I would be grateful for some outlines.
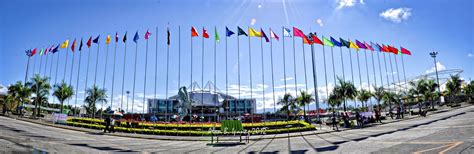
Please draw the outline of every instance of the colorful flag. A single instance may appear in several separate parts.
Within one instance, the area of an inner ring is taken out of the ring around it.
[[[91,42],[98,44],[99,42],[100,35],[99,35]]]
[[[262,37],[262,36],[261,32],[259,32],[254,29],[250,27],[248,28],[249,34],[249,36],[252,37]]]
[[[168,26],[167,28],[167,44],[169,47],[170,43],[170,31]]]
[[[385,52],[390,52],[387,46],[383,44],[382,45],[382,51]]]
[[[215,26],[215,40],[218,44],[220,41],[220,40],[217,29]]]
[[[118,42],[119,38],[118,33],[117,31],[115,37],[115,42]]]
[[[147,40],[148,40],[150,35],[152,34],[147,30],[145,36],[143,37]]]
[[[126,43],[127,37],[127,30],[126,33],[125,33],[123,38],[123,42]]]
[[[332,37],[330,37],[331,41],[335,46],[340,47],[343,45]]]
[[[39,53],[40,56],[42,56],[44,51],[43,48],[42,48]]]
[[[402,54],[411,55],[411,52],[408,50],[402,47],[401,48],[401,52]]]
[[[350,43],[349,48],[353,48],[357,50],[358,52],[359,48],[354,42],[353,42],[349,40]]]
[[[323,45],[323,43],[316,35],[316,33],[311,33],[311,36],[313,43]]]
[[[105,44],[106,43],[108,45],[110,43],[111,39],[110,35],[108,34],[106,38]]]
[[[340,41],[342,45],[348,47],[346,48],[350,48],[350,42],[345,40],[341,38],[340,37]]]
[[[323,36],[323,44],[327,46],[333,47],[334,45],[331,41]]]
[[[270,29],[271,38],[273,38],[277,40],[278,41],[279,41],[279,37]]]
[[[60,47],[63,48],[67,48],[68,46],[68,44],[69,40],[67,40],[63,42]]]
[[[399,54],[399,53],[398,49],[393,47],[389,45],[388,47],[389,51],[393,53],[394,54]]]
[[[293,36],[297,37],[301,37],[302,38],[306,37],[302,31],[295,27],[293,27]]]
[[[136,44],[139,39],[138,31],[137,31],[133,39],[133,40]]]
[[[37,50],[37,48],[34,48],[31,53],[31,56],[34,56],[36,54]]]
[[[79,51],[81,51],[83,46],[82,37],[81,40],[79,47]]]
[[[283,32],[283,36],[286,37],[292,37],[291,34],[291,30],[287,28],[284,27],[283,30],[284,28]]]
[[[46,55],[49,51],[51,49],[47,47],[45,50],[44,54]]]
[[[262,35],[263,38],[265,38],[265,41],[268,42],[269,42],[269,39],[264,32],[262,28],[260,31]]]
[[[204,38],[209,38],[209,34],[208,34],[206,29],[204,27],[203,29],[203,33],[202,33]]]
[[[314,43],[312,40],[311,38],[310,40],[311,36],[310,34],[305,37],[309,39],[303,39],[303,43],[305,44],[309,44],[310,45]]]
[[[92,47],[91,46],[92,40],[92,36],[88,39],[87,44],[88,48]]]
[[[59,51],[58,48],[60,47],[59,43],[55,48],[53,48],[51,52],[54,54],[55,53]]]
[[[363,49],[367,49],[367,48],[364,44],[357,40],[356,39],[356,44],[359,48]]]
[[[230,37],[231,35],[236,34],[227,28],[229,27],[226,27],[226,37]]]
[[[381,51],[380,48],[381,47],[377,44],[375,44],[371,42],[371,46],[373,47],[374,51]]]
[[[238,36],[243,35],[248,36],[245,32],[244,30],[239,27],[238,28]]]
[[[364,43],[364,44],[367,48],[369,50],[374,51],[374,48],[365,42]]]
[[[34,56],[32,54],[32,50],[30,49],[28,50],[25,51],[25,52],[28,57]]]
[[[196,29],[194,29],[196,28],[192,26],[191,33],[191,37],[198,37],[199,35]]]
[[[72,53],[73,52],[75,51],[76,40],[75,38],[71,46]]]

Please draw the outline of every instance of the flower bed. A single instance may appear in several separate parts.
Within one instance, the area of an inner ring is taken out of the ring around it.
[[[116,122],[115,129],[118,132],[133,133],[144,134],[184,136],[209,136],[213,134],[222,134],[227,133],[232,134],[232,132],[222,131],[220,129],[220,123],[189,123],[185,124],[179,123],[138,123],[133,128],[131,124],[124,121],[120,122],[121,121]],[[245,130],[252,134],[274,134],[292,132],[297,132],[313,130],[316,128],[314,126],[303,121],[293,121],[283,122],[272,122],[250,123],[242,123],[244,130]],[[84,118],[78,118],[74,117],[68,119],[66,124],[70,126],[87,128],[92,129],[105,129],[104,121],[100,119]]]

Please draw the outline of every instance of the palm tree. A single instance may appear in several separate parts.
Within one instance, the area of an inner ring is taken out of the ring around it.
[[[364,102],[367,108],[367,101],[374,95],[367,90],[363,89],[362,89],[358,92],[357,99],[362,102],[362,106],[364,107],[363,103],[364,105]]]
[[[305,121],[307,120],[306,115],[306,105],[310,104],[310,103],[315,100],[314,99],[312,96],[312,95],[305,91],[301,91],[300,94],[301,95],[297,97],[296,100],[298,104],[298,106],[302,106],[303,108],[304,117]]]
[[[107,103],[107,99],[106,91],[105,89],[101,89],[95,85],[93,87],[86,90],[87,95],[84,101],[86,103],[84,106],[86,109],[88,114],[92,114],[92,117],[95,117],[96,109],[96,104],[99,103]]]
[[[329,95],[328,100],[327,99],[329,105],[331,106],[332,112],[335,112],[335,108],[340,106],[344,100],[341,95],[340,96],[336,89],[333,89],[333,92]],[[331,115],[335,116],[335,114],[333,114]],[[332,117],[334,118],[336,117]]]
[[[279,100],[277,104],[280,105],[282,105],[282,109],[281,107],[280,111],[285,112],[287,112],[288,121],[290,118],[291,112],[297,109],[297,106],[293,98],[293,96],[290,96],[292,95],[288,93],[284,95],[282,99]]]
[[[446,86],[446,92],[449,97],[450,103],[453,103],[456,96],[460,94],[461,90],[461,83],[460,76],[458,75],[451,75],[450,79],[447,81]]]
[[[373,97],[377,100],[378,104],[379,105],[380,105],[380,101],[381,103],[383,97],[385,94],[385,90],[383,86],[381,87],[374,87],[374,90]]]
[[[70,98],[74,95],[74,91],[72,87],[67,84],[63,81],[61,83],[54,85],[54,90],[53,94],[59,101],[61,105],[60,106],[60,113],[64,113],[63,112],[64,101]]]
[[[33,99],[35,103],[35,109],[36,109],[34,113],[39,117],[41,112],[41,105],[45,103],[47,103],[47,98],[49,94],[49,89],[50,91],[51,87],[48,81],[49,79],[48,77],[44,77],[44,78],[37,74],[31,79],[31,80],[27,85],[29,86],[35,95],[35,97],[33,97]]]
[[[353,83],[345,81],[342,79],[338,77],[338,86],[337,84],[332,92],[339,93],[335,95],[340,95],[340,96],[344,103],[343,105],[344,111],[345,113],[347,110],[346,105],[346,101],[349,100],[355,100],[355,99],[357,95],[357,90],[354,85]]]
[[[425,90],[423,94],[425,98],[425,100],[430,100],[432,108],[433,110],[434,108],[434,101],[435,97],[439,94],[436,94],[436,90],[438,86],[438,85],[435,81],[431,79],[432,80],[427,80],[424,86],[425,86]]]
[[[32,93],[31,88],[30,88],[22,83],[21,81],[17,81],[16,83],[8,87],[8,91],[7,93],[12,96],[11,109],[15,103],[17,107],[20,106],[22,106],[22,104],[29,101]],[[20,109],[20,114],[21,116],[22,112]]]
[[[463,89],[464,94],[469,98],[469,102],[473,102],[474,96],[474,81],[471,81],[470,83],[466,85]]]
[[[398,97],[396,93],[392,92],[385,92],[385,94],[382,98],[382,99],[384,102],[385,107],[387,105],[389,106],[389,110],[392,111],[392,104],[398,104]]]

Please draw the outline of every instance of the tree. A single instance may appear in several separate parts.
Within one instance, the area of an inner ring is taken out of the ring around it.
[[[365,106],[363,105],[365,102],[367,108],[367,101],[374,95],[367,90],[363,89],[362,89],[358,92],[357,99],[362,102],[362,106]]]
[[[383,97],[385,94],[385,90],[383,86],[381,87],[374,87],[374,90],[373,97],[377,100],[378,104],[379,105],[380,105],[380,101],[381,103]]]
[[[342,80],[344,79],[338,78],[338,85],[336,85],[333,91],[333,92],[338,93],[335,95],[339,95],[342,100],[343,100],[344,104],[343,103],[344,111],[345,113],[347,110],[346,105],[346,101],[349,100],[355,100],[355,99],[357,95],[357,90],[354,85],[353,83]]]
[[[434,108],[434,100],[437,95],[436,90],[438,86],[438,84],[433,80],[427,80],[424,86],[425,86],[425,90],[423,94],[425,98],[425,100],[429,100],[431,104],[433,110]]]
[[[471,81],[470,83],[466,85],[463,89],[464,94],[469,98],[469,102],[473,102],[474,96],[474,81]]]
[[[392,104],[396,104],[400,103],[397,101],[399,100],[397,94],[393,92],[385,92],[385,94],[382,98],[382,99],[384,102],[385,107],[387,104],[389,107],[390,111],[392,111]]]
[[[297,97],[296,100],[298,104],[298,106],[302,106],[303,108],[303,112],[305,121],[307,120],[306,115],[306,105],[310,104],[310,103],[315,100],[314,99],[312,96],[312,95],[305,91],[301,91],[300,94],[301,95]]]
[[[290,118],[291,113],[297,109],[297,106],[293,98],[293,96],[290,96],[292,95],[288,93],[284,95],[282,99],[279,100],[277,104],[280,105],[282,105],[282,108],[279,110],[282,112],[287,112],[288,121]]]
[[[95,117],[96,109],[96,104],[99,103],[107,103],[107,99],[106,91],[105,89],[101,89],[94,85],[93,87],[86,90],[86,93],[87,95],[84,101],[86,103],[84,106],[86,109],[88,114],[91,114],[92,114],[92,117]]]
[[[446,94],[447,94],[449,99],[448,99],[450,103],[453,103],[457,95],[459,95],[461,91],[461,83],[460,76],[458,75],[451,75],[450,79],[447,81],[446,86]]]
[[[22,106],[23,103],[28,102],[29,102],[32,92],[30,87],[27,86],[20,81],[17,81],[16,83],[8,87],[8,91],[7,93],[12,96],[11,105],[11,110],[13,107],[15,103],[16,105],[16,107]],[[20,109],[20,114],[22,114],[21,111]]]
[[[64,101],[70,98],[74,95],[74,91],[72,87],[67,84],[63,81],[61,83],[54,85],[54,90],[53,94],[59,101],[61,105],[60,106],[60,113],[64,113],[63,112]]]
[[[48,81],[50,79],[47,77],[41,77],[40,75],[36,74],[32,79],[31,77],[31,81],[27,83],[27,86],[31,87],[32,92],[36,95],[33,98],[33,99],[35,103],[35,112],[37,117],[39,117],[41,112],[41,105],[47,103],[47,96],[49,95],[49,91],[51,88],[51,87]]]
[[[334,91],[329,95],[328,100],[327,100],[329,105],[330,105],[333,112],[335,112],[335,108],[340,106],[344,100],[341,95],[340,96],[338,92],[336,92],[337,90],[336,88],[332,90]],[[335,114],[331,114],[334,116],[335,116]]]

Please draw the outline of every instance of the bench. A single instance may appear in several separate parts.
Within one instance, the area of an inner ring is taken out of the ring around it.
[[[212,132],[211,135],[211,144],[216,144],[223,143],[218,141],[220,137],[224,137],[230,135],[236,136],[234,135],[239,135],[239,142],[236,144],[249,143],[249,136],[250,136],[249,132],[244,130],[243,127],[242,123],[238,120],[223,120],[222,119],[221,124],[220,132],[215,132],[217,133]],[[244,136],[245,142],[242,142],[242,136]],[[216,142],[214,143],[214,138],[216,138]]]

